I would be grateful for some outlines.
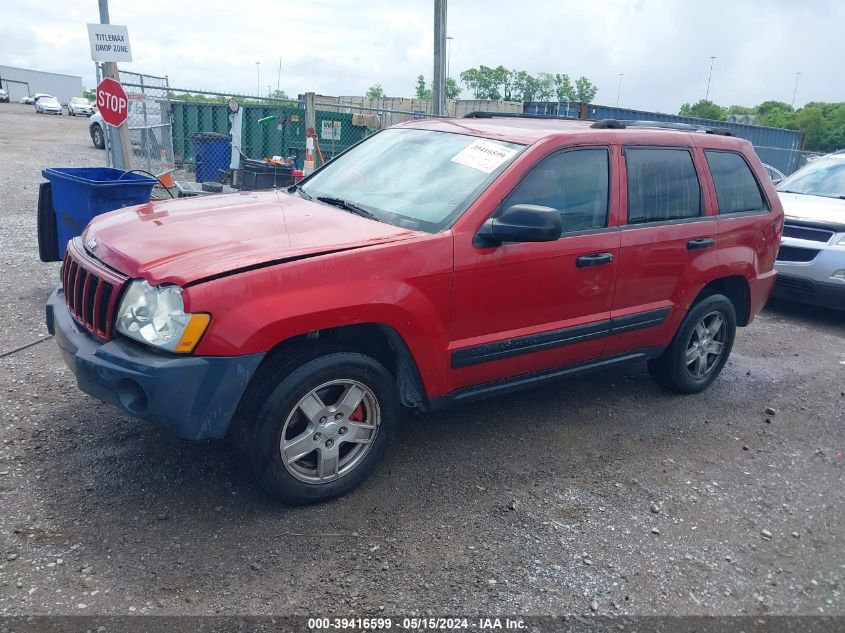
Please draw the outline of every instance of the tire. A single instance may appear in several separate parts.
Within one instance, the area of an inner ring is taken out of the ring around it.
[[[348,493],[359,485],[372,473],[383,458],[394,436],[399,416],[399,405],[395,381],[384,366],[371,357],[355,352],[316,348],[286,362],[273,362],[254,379],[254,384],[244,397],[233,432],[235,440],[259,484],[271,496],[287,505],[307,505],[326,501]],[[289,453],[283,457],[283,439]]]
[[[692,307],[682,322],[671,343],[661,356],[648,362],[649,371],[658,384],[676,393],[689,394],[701,392],[709,386],[722,370],[729,357],[735,339],[736,327],[736,311],[730,299],[720,294],[713,294],[702,299]]]
[[[53,202],[52,191],[50,181],[39,184],[39,193],[37,207],[37,232],[40,261],[47,262],[62,261],[59,252],[56,217]]]
[[[91,128],[91,135],[92,141],[96,149],[105,149],[105,141],[103,131],[100,125],[96,124]]]

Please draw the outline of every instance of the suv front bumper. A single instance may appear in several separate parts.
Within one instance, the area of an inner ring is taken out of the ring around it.
[[[59,288],[51,295],[46,308],[47,329],[55,337],[66,363],[76,377],[79,388],[84,392],[133,416],[160,424],[181,438],[192,440],[219,438],[226,435],[232,417],[246,388],[263,357],[263,353],[231,357],[189,356],[160,352],[125,339],[117,338],[106,343],[92,336],[75,322],[66,308],[63,291]]]
[[[772,295],[781,298],[823,307],[830,307],[845,311],[845,284],[823,283],[805,277],[801,277],[780,273],[778,277]]]

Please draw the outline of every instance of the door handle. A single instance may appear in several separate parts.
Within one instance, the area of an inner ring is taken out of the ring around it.
[[[699,238],[687,241],[687,250],[701,250],[706,249],[714,245],[716,241],[712,238]]]
[[[613,260],[613,255],[610,253],[597,253],[595,254],[578,256],[576,260],[576,267],[580,268],[603,265],[611,263]]]

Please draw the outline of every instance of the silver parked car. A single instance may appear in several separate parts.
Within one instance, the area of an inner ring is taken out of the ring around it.
[[[815,305],[845,309],[845,151],[840,151],[817,159],[783,180],[777,188],[785,213],[783,236],[775,267],[778,272],[774,295]]]
[[[89,120],[89,133],[93,143],[97,149],[105,149],[106,144],[105,135],[105,124],[101,114],[96,109]]]
[[[35,98],[35,108],[36,112],[41,114],[45,113],[63,115],[63,109],[61,103],[53,96],[46,95]]]
[[[93,115],[94,111],[94,107],[90,101],[82,97],[74,97],[69,100],[67,106],[69,116],[85,116],[89,117]]]

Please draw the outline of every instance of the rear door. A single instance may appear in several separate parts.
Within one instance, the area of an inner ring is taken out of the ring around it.
[[[618,183],[612,183],[610,164],[613,153],[612,147],[581,147],[552,152],[531,168],[491,214],[515,204],[535,204],[555,208],[562,214],[563,234],[557,241],[537,243],[507,243],[497,247],[480,247],[473,243],[474,233],[457,233],[455,239],[455,267],[451,324],[450,387],[455,389],[599,358],[606,338],[619,253],[619,229],[608,227],[612,200],[618,200]]]
[[[624,148],[626,194],[623,198],[628,220],[621,232],[620,261],[611,316],[611,329],[604,355],[613,356],[636,350],[656,349],[668,344],[705,277],[704,272],[716,267],[718,230],[716,219],[708,207],[699,175],[705,169],[691,146],[656,147],[631,145]]]

